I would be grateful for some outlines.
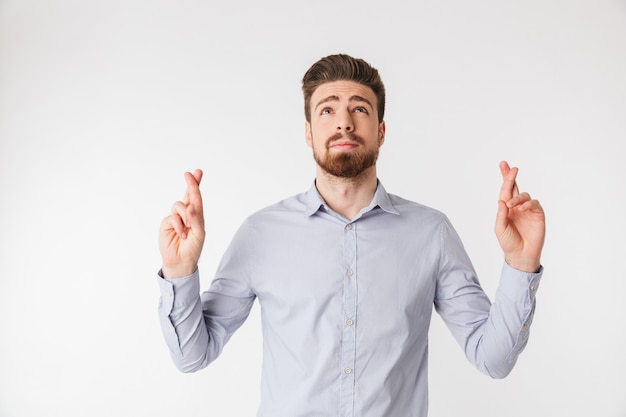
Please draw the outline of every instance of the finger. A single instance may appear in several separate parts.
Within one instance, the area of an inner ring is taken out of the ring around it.
[[[543,211],[543,208],[538,200],[530,200],[525,202],[518,207],[518,210],[523,211]]]
[[[507,206],[510,208],[516,207],[521,205],[531,200],[529,193],[525,192],[523,192],[514,197],[510,200],[506,202]]]
[[[495,232],[498,237],[502,235],[506,229],[508,221],[508,208],[505,202],[499,199],[498,204],[498,208],[496,216]]]
[[[202,178],[202,170],[196,170],[194,174],[187,172],[185,174],[185,180],[187,184],[187,188],[184,201],[183,199],[184,204],[190,204],[194,205],[196,212],[202,212],[202,200],[201,193],[199,187],[199,182]]]
[[[196,169],[193,174],[194,178],[195,178],[198,185],[200,184],[203,176],[203,171],[199,169]]]
[[[518,168],[510,168],[510,167],[507,161],[503,161],[500,163],[500,167],[503,177],[503,178],[510,173],[511,170],[515,170],[515,177],[517,176],[518,172]],[[514,179],[512,195],[514,196],[518,194],[519,192],[517,184],[515,179]]]
[[[510,170],[511,169],[507,161],[501,161],[499,165],[503,178],[506,177],[506,176]]]
[[[185,219],[187,220],[187,224],[193,231],[197,233],[201,233],[204,229],[204,225],[203,212],[201,211],[197,211],[197,207],[192,204],[186,205]]]
[[[181,217],[177,214],[172,214],[164,219],[162,223],[162,230],[166,231],[173,229],[180,238],[185,239],[186,237],[186,228]]]
[[[181,220],[185,227],[189,227],[189,221],[187,211],[187,207],[183,202],[179,201],[172,206],[171,213],[173,215],[175,215],[181,218]]]
[[[519,191],[516,182],[516,177],[518,172],[518,168],[510,168],[506,161],[502,161],[500,164],[500,168],[503,178],[503,182],[501,187],[499,200],[508,201],[519,194]]]
[[[174,204],[172,208],[172,214],[178,215],[186,228],[191,229],[198,235],[202,235],[204,228],[204,221],[201,200],[199,206],[191,203],[186,204],[179,201]]]
[[[197,183],[199,185],[203,176],[203,171],[199,169],[196,169],[192,175]],[[189,200],[188,199],[188,192],[186,189],[186,191],[184,200],[186,204]],[[188,173],[185,173],[185,177],[187,174]]]

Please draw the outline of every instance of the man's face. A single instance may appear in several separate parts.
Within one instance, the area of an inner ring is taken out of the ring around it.
[[[309,103],[311,112],[311,121],[306,123],[306,137],[307,143],[313,150],[314,158],[321,169],[334,176],[345,178],[354,178],[375,164],[380,146],[384,143],[385,127],[384,121],[378,123],[377,104],[377,99],[373,91],[368,87],[355,82],[342,80],[322,84],[314,92]]]

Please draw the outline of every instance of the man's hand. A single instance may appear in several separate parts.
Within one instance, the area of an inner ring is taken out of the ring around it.
[[[499,164],[503,179],[498,204],[498,210],[496,218],[495,233],[504,252],[506,262],[513,268],[527,272],[537,272],[540,266],[540,259],[545,237],[545,215],[539,201],[531,199],[529,193],[519,193],[516,181],[518,168],[510,168],[508,162],[504,161]]]
[[[203,172],[198,169],[192,174],[188,172],[184,174],[187,185],[187,189],[183,201],[176,202],[172,208],[171,214],[162,221],[160,229],[159,244],[163,262],[162,273],[165,278],[178,278],[190,275],[196,270],[203,245],[205,236],[202,198],[199,187]]]

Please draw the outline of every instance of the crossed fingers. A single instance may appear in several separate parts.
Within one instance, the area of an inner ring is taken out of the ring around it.
[[[505,160],[500,163],[500,169],[502,174],[503,180],[502,186],[500,192],[500,200],[505,201],[507,208],[516,208],[521,211],[523,211],[540,207],[538,200],[533,200],[528,192],[524,192],[520,193],[517,185],[516,178],[519,171],[518,167],[511,168]]]
[[[172,207],[170,216],[166,220],[178,235],[184,240],[187,236],[187,231],[194,226],[203,226],[203,216],[202,199],[199,186],[203,173],[198,169],[192,174],[188,172],[185,173],[185,179],[187,184],[187,188],[183,200],[175,202]]]

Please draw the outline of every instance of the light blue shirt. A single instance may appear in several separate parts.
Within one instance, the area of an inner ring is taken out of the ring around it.
[[[226,252],[209,289],[200,295],[198,271],[188,277],[172,280],[158,279],[162,294],[159,309],[163,332],[176,366],[183,372],[195,371],[205,367],[218,356],[231,336],[244,322],[255,300],[260,302],[263,337],[263,363],[259,417],[426,417],[428,406],[427,371],[429,325],[434,306],[471,362],[481,371],[495,378],[505,377],[511,370],[527,342],[535,304],[535,295],[541,275],[517,271],[505,264],[494,303],[485,295],[459,238],[445,215],[435,210],[390,194],[379,184],[372,202],[351,221],[329,209],[313,185],[308,192],[297,195],[253,214],[243,223]]]

